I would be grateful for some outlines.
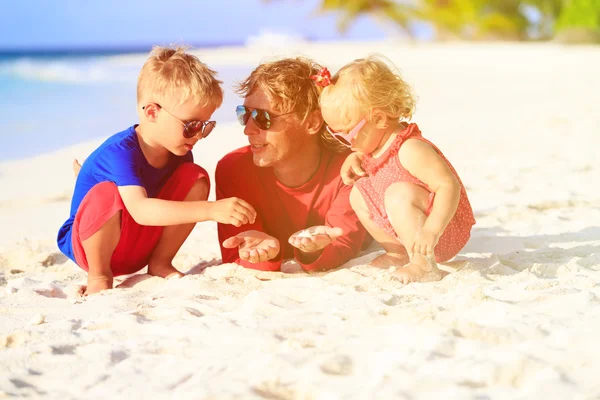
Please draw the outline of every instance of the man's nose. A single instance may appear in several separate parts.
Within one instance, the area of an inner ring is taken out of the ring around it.
[[[244,134],[248,136],[253,135],[260,133],[260,130],[257,125],[255,121],[251,118],[249,118],[244,129]]]

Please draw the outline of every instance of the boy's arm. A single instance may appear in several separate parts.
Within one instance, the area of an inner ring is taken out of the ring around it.
[[[128,185],[130,186],[117,186],[125,207],[137,224],[148,226],[166,226],[200,222],[208,220],[214,220],[218,222],[238,226],[254,222],[256,214],[253,208],[244,200],[236,198],[228,198],[214,202],[206,201],[176,201],[148,198],[146,191],[142,186]]]
[[[444,160],[432,146],[418,139],[408,139],[405,144],[401,147],[398,154],[399,160],[403,167],[411,174],[426,184],[435,195],[435,200],[433,208],[422,229],[423,232],[428,232],[438,236],[442,234],[455,213],[457,209],[460,198],[460,184]]]
[[[332,227],[342,228],[343,234],[335,239],[327,246],[322,251],[316,258],[312,257],[306,258],[307,255],[294,248],[295,257],[304,270],[309,271],[321,271],[339,267],[341,265],[357,255],[363,243],[365,236],[365,230],[352,208],[350,204],[349,197],[352,187],[350,186],[342,185],[338,193],[325,217],[325,225]]]

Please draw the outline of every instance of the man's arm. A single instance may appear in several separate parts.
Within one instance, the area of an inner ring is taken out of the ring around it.
[[[363,243],[365,236],[365,230],[355,213],[352,209],[350,204],[349,197],[352,187],[344,185],[340,182],[341,187],[329,210],[326,215],[325,221],[325,225],[332,227],[337,227],[342,229],[343,235],[339,236],[323,249],[320,255],[314,260],[307,259],[306,254],[302,254],[297,248],[294,250],[296,259],[305,271],[321,271],[336,268],[357,255]]]
[[[240,233],[253,230],[261,232],[265,232],[261,214],[265,212],[255,200],[253,193],[248,190],[243,189],[241,185],[236,182],[236,177],[230,173],[234,168],[221,161],[217,165],[215,172],[216,196],[217,200],[234,196],[248,201],[258,208],[256,218],[254,223],[244,225],[240,227],[218,223],[218,235],[222,258],[223,263],[236,263],[246,268],[269,271],[279,271],[283,256],[283,244],[280,243],[280,250],[276,257],[270,260],[256,263],[252,263],[246,260],[242,260],[239,255],[239,250],[237,247],[231,248],[226,248],[222,245],[225,240],[235,236]],[[236,172],[239,174],[240,170]]]

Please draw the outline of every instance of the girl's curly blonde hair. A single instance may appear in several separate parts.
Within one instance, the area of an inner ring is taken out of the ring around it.
[[[138,75],[137,98],[139,104],[149,101],[161,103],[168,99],[176,103],[170,106],[181,105],[190,99],[200,106],[213,106],[217,108],[222,104],[223,98],[222,82],[216,78],[216,72],[203,63],[196,57],[186,52],[186,48],[180,46],[172,47],[154,47]]]
[[[357,115],[366,115],[372,110],[376,109],[385,113],[388,117],[400,120],[410,120],[415,110],[415,101],[410,86],[402,79],[398,70],[390,60],[380,55],[372,55],[365,58],[355,60],[341,68],[332,78],[332,85],[325,87],[321,96],[321,105],[335,109],[339,111],[343,119],[348,120],[356,119]]]
[[[238,84],[235,89],[236,93],[244,97],[250,95],[258,87],[264,90],[270,100],[279,106],[276,112],[283,113],[294,112],[303,123],[314,112],[320,112],[319,101],[319,90],[310,76],[317,74],[322,67],[311,59],[304,57],[293,57],[260,64],[246,79]],[[320,134],[322,145],[336,152],[348,150],[328,134],[323,123]]]

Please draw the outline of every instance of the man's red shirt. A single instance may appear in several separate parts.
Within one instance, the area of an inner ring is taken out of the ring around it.
[[[253,162],[253,156],[249,145],[229,153],[217,163],[215,175],[217,199],[236,197],[243,199],[255,208],[257,215],[255,223],[237,227],[227,224],[218,224],[218,232],[223,263],[234,262],[248,268],[273,271],[279,270],[283,259],[296,258],[304,270],[325,270],[337,267],[355,256],[361,248],[365,237],[365,231],[351,207],[349,200],[351,187],[343,184],[340,175],[340,169],[348,153],[334,153],[324,148],[318,169],[310,180],[300,187],[290,188],[283,185],[277,179],[272,168],[256,166]],[[228,249],[222,246],[223,241],[237,234],[249,230],[262,231],[278,239],[281,247],[280,253],[272,260],[255,264],[239,259],[238,248]],[[316,225],[323,225],[342,228],[344,235],[336,239],[323,250],[319,258],[309,264],[304,263],[298,260],[299,251],[288,243],[289,237],[297,231]]]

